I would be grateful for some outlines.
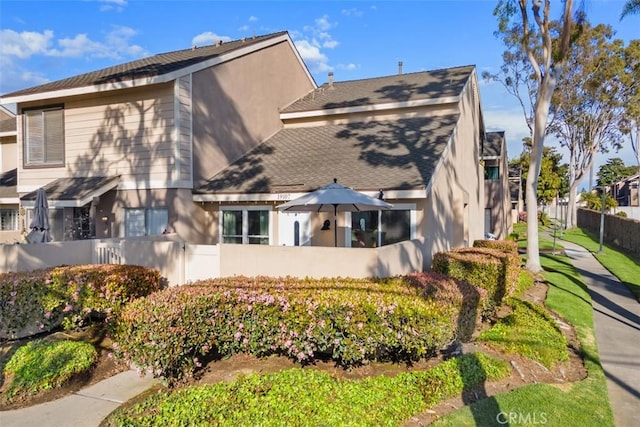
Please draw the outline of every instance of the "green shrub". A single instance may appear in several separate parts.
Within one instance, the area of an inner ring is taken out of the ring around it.
[[[403,278],[406,282],[421,289],[421,296],[425,298],[445,304],[450,304],[458,309],[452,319],[456,319],[457,327],[456,338],[462,341],[468,341],[471,337],[475,328],[481,321],[482,307],[486,304],[487,294],[486,290],[457,279],[437,273],[429,272],[409,274]]]
[[[3,377],[11,379],[2,397],[3,402],[10,403],[19,395],[35,395],[41,391],[58,387],[62,385],[74,375],[89,369],[97,359],[97,352],[91,344],[84,342],[78,342],[65,340],[59,341],[36,340],[19,347],[6,364],[3,370]]]
[[[421,289],[400,279],[381,281],[342,279],[310,280],[237,277],[196,282],[191,285],[168,289],[132,302],[122,312],[113,335],[117,355],[126,358],[156,376],[163,376],[171,381],[192,375],[204,358],[244,353],[262,356],[273,354],[285,355],[301,363],[312,363],[317,359],[331,359],[343,366],[351,366],[373,361],[399,360],[410,361],[429,357],[455,337],[457,327],[451,320],[461,311],[453,302],[445,303],[420,297]]]
[[[473,246],[473,247],[482,248],[498,249],[508,253],[518,254],[518,247],[517,242],[510,240],[475,240]]]
[[[510,374],[508,364],[481,353],[471,353],[443,362],[424,372],[403,373],[392,377],[377,376],[356,380],[336,378],[329,373],[311,369],[290,369],[271,374],[242,376],[233,382],[210,384],[154,394],[136,405],[115,410],[105,421],[106,426],[174,426],[178,425],[257,426],[397,426],[441,400],[460,394],[464,390],[470,390],[486,381],[502,379]]]
[[[625,218],[628,217],[627,213],[624,211],[618,211],[616,214],[616,216],[623,217]]]
[[[483,315],[490,315],[501,303],[503,298],[512,294],[517,286],[520,267],[520,259],[517,253],[509,252],[500,249],[480,248],[461,248],[447,252],[443,252],[435,254],[432,265],[433,271],[463,280],[487,291],[488,297],[483,308]]]
[[[85,266],[58,267],[22,273],[12,273],[0,274],[0,338],[19,338],[50,330],[61,324],[67,328],[81,326],[93,316],[109,320],[119,312],[126,303],[141,296],[147,295],[165,286],[158,271],[139,266],[123,265],[89,265]]]

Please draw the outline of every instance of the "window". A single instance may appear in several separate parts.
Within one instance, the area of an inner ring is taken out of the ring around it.
[[[499,178],[499,166],[485,166],[484,173],[484,179],[487,180],[498,180]]]
[[[24,111],[23,157],[25,166],[64,166],[64,136],[63,111],[62,107],[51,107],[51,108],[35,110],[28,110]]]
[[[394,209],[389,211],[351,212],[351,228],[352,232],[351,247],[374,247],[388,245],[412,239],[411,209]]]
[[[134,237],[160,235],[164,233],[168,226],[168,208],[134,208],[132,209],[125,209],[125,237]]]
[[[227,208],[223,207],[221,217],[222,243],[249,244],[269,245],[270,241],[270,214],[269,210],[250,208],[241,209],[239,208]]]
[[[14,231],[19,229],[19,209],[0,209],[0,231]]]

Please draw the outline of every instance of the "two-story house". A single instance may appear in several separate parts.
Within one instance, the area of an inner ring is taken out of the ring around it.
[[[0,105],[0,243],[8,243],[19,241],[21,237],[21,230],[22,226],[20,222],[19,207],[19,196],[17,192],[17,141],[16,118],[14,113],[10,110]]]
[[[403,74],[367,79],[338,82],[330,75],[327,84],[317,87],[287,32],[170,52],[4,95],[2,103],[17,103],[17,189],[27,213],[35,201],[35,190],[43,186],[48,195],[54,239],[132,237],[171,233],[174,238],[200,243],[333,246],[333,233],[323,230],[324,213],[279,213],[275,206],[338,179],[339,183],[384,199],[395,206],[388,212],[347,212],[339,217],[339,246],[352,246],[356,227],[367,235],[366,246],[375,247],[411,239],[418,239],[427,268],[434,252],[468,244],[484,237],[483,209],[485,205],[481,151],[486,139],[475,66],[468,66]]]

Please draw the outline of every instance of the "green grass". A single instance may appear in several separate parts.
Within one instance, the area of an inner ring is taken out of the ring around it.
[[[446,361],[427,371],[400,374],[394,377],[378,376],[357,380],[336,379],[328,373],[312,369],[291,369],[273,374],[245,376],[231,383],[219,383],[187,388],[172,392],[161,392],[132,407],[117,410],[106,421],[105,425],[118,426],[212,425],[223,426],[253,425],[268,426],[294,425],[299,426],[397,426],[407,419],[443,399],[460,394],[465,389],[482,383],[487,380],[503,378],[509,375],[509,368],[506,362],[497,360],[481,353],[472,353]]]
[[[564,233],[563,239],[577,244],[584,247],[592,253],[604,267],[617,277],[622,283],[628,287],[638,301],[640,301],[640,262],[634,259],[630,256],[608,245],[603,245],[603,253],[598,253],[599,249],[599,240],[594,236],[579,228],[574,228]]]
[[[518,236],[516,240],[519,249],[526,249],[527,241],[527,224],[520,222],[513,225],[513,233]],[[564,249],[562,245],[558,234],[554,245],[553,240],[539,235],[539,250],[544,251],[562,250]],[[539,225],[539,233],[546,231],[548,235],[553,235],[553,228],[549,228]]]
[[[22,396],[34,395],[44,390],[55,388],[61,385],[74,375],[89,369],[97,359],[97,352],[92,344],[78,341],[58,340],[36,340],[19,347],[7,362],[3,369],[3,376],[5,381],[9,380],[9,385],[2,397],[3,401],[9,403]]]
[[[501,319],[489,329],[481,334],[477,340],[489,343],[494,347],[508,354],[519,354],[539,362],[551,369],[559,362],[568,360],[567,342],[551,317],[540,307],[528,302],[515,298],[510,298],[504,302],[513,308],[512,313]]]
[[[561,388],[543,384],[539,384],[522,387],[510,393],[503,394],[480,401],[446,416],[431,425],[438,426],[482,426],[507,425],[504,421],[511,419],[508,425],[545,425],[553,426],[574,425],[584,427],[605,427],[614,426],[613,416],[608,398],[604,373],[600,365],[593,327],[593,311],[590,297],[582,279],[573,266],[568,258],[562,256],[542,255],[541,260],[549,286],[546,305],[575,326],[582,348],[584,362],[588,372],[588,378]]]

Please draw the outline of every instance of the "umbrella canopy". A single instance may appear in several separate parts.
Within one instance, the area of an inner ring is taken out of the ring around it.
[[[51,241],[49,220],[48,216],[49,210],[45,192],[42,187],[37,190],[33,213],[33,218],[29,227],[33,230],[26,237],[30,243],[44,243]]]
[[[368,211],[389,210],[394,206],[378,198],[374,198],[337,183],[335,178],[333,183],[324,186],[319,189],[278,206],[279,210],[293,212],[334,212],[334,245],[337,246],[337,212],[349,212]]]

